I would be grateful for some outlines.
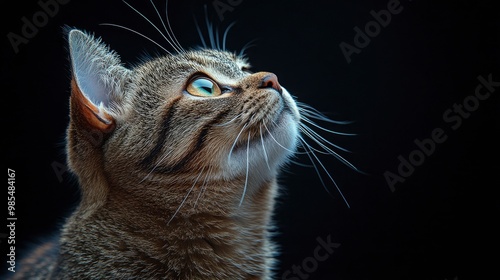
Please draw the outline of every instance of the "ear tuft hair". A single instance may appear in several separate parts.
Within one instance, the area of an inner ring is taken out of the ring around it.
[[[124,92],[125,87],[128,82],[131,71],[124,67],[118,55],[98,38],[77,29],[73,29],[68,32],[68,39],[72,68],[73,77],[79,89],[88,100],[97,107],[102,108],[115,117],[118,117],[121,113],[125,97]]]

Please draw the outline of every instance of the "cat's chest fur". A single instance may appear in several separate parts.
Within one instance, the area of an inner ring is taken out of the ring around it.
[[[276,187],[275,182],[270,182],[261,187],[258,192],[248,200],[252,203],[258,203],[260,207],[246,207],[232,217],[221,213],[215,214],[201,210],[191,214],[187,217],[173,220],[165,226],[171,212],[161,209],[149,209],[149,204],[134,199],[118,202],[113,199],[92,216],[79,220],[79,216],[74,216],[64,231],[61,246],[61,252],[64,257],[59,260],[56,278],[60,277],[109,278],[174,279],[270,279],[275,249],[268,238],[267,226],[270,221],[270,213],[272,209],[272,193]],[[91,269],[80,264],[92,263]],[[93,244],[90,246],[82,246],[82,244]],[[200,205],[201,209],[208,205]]]

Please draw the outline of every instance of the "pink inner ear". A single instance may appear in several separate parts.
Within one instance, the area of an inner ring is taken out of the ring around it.
[[[73,75],[80,90],[90,102],[97,106],[102,104],[107,107],[111,102],[111,94],[113,90],[109,82],[119,77],[108,77],[109,69],[118,66],[120,62],[119,58],[115,54],[109,50],[107,46],[94,38],[78,30],[72,30],[69,34],[69,41]]]
[[[93,104],[82,92],[78,86],[75,78],[73,78],[71,83],[72,101],[72,105],[77,106],[72,109],[75,109],[85,121],[86,125],[87,125],[94,129],[97,129],[103,132],[109,132],[113,130],[115,126],[115,122],[114,118],[105,111],[101,103],[99,107]]]

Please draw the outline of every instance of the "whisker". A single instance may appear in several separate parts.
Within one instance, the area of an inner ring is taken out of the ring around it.
[[[238,139],[241,134],[244,130],[248,124],[249,123],[245,123],[245,124],[240,131],[237,136],[232,146],[228,155],[228,161],[230,160],[232,153],[233,150],[236,145]]]
[[[121,25],[109,23],[102,23],[99,25],[110,26],[121,28],[134,33],[141,36],[146,39],[150,41],[159,47],[167,53],[171,55],[173,54],[161,45],[152,39],[135,30],[132,29]]]
[[[308,155],[310,158],[312,163],[316,166],[313,159],[309,156],[312,155],[320,165],[321,167],[328,176],[335,186],[337,190],[346,204],[349,209],[350,207],[350,206],[339,187],[336,182],[332,177],[331,175],[321,161],[316,155],[314,152],[310,152],[312,153],[308,153]],[[303,147],[310,147],[310,146],[303,138],[299,136],[302,142],[305,146]],[[317,174],[318,172],[319,177],[321,177],[320,173],[319,175],[319,171],[316,167]],[[322,180],[321,181],[324,183]]]
[[[269,170],[271,170],[268,159],[267,153],[265,148],[264,141],[262,133],[262,124],[259,125],[259,126],[261,142],[264,156],[265,160],[266,163]]]
[[[333,120],[325,116],[319,115],[314,112],[308,111],[307,110],[307,109],[302,108],[301,110],[299,107],[299,110],[302,118],[303,117],[307,117],[311,118],[325,122],[342,125],[352,124],[355,121],[341,121]]]
[[[220,44],[219,31],[218,27],[215,27],[215,33],[216,49],[219,50],[220,50]]]
[[[290,153],[301,154],[301,152],[290,150],[289,148],[285,147],[280,143],[276,140],[270,131],[267,127],[265,123],[263,121],[264,126],[270,137],[274,140],[276,144],[287,151],[292,152]]]
[[[207,184],[206,184],[212,170],[212,167],[210,166],[203,182],[202,186],[200,187],[200,191],[193,207],[194,208],[196,208],[196,206],[200,198],[205,192],[207,188]]]
[[[250,141],[250,134],[248,134],[247,149],[247,151],[246,156],[247,154],[246,163],[246,172],[245,183],[241,199],[240,200],[239,206],[241,206],[245,196],[247,188],[248,181],[249,167],[249,159]]]
[[[179,206],[176,210],[172,217],[170,219],[167,223],[168,226],[171,221],[172,221],[183,205],[187,199],[190,193],[191,193],[195,186],[202,173],[203,173],[204,168],[204,166],[190,189]]]
[[[307,135],[314,141],[317,143],[322,142],[326,144],[336,148],[345,152],[350,152],[350,151],[327,140],[316,132],[310,128],[305,125],[301,123],[299,126],[300,130],[305,133],[305,132],[309,133]]]
[[[324,131],[334,134],[346,136],[355,136],[358,134],[347,133],[339,132],[327,129],[323,127],[322,127],[311,120],[310,119],[303,115],[301,115],[301,120],[307,122],[307,123],[312,125]]]
[[[177,50],[175,46],[161,31],[155,24],[144,15],[131,5],[124,0],[122,0],[123,2],[133,10],[147,21],[151,26],[155,28],[166,41],[173,47],[175,51],[179,52],[179,50]],[[156,11],[156,8],[152,2],[151,2],[153,5]]]
[[[317,148],[310,146],[309,148],[310,150],[320,154],[327,155],[333,155],[330,152],[317,149]],[[309,152],[305,152],[303,153],[307,153]]]
[[[176,51],[179,53],[183,52],[182,51],[182,48],[179,48],[178,45],[175,44],[173,39],[165,25],[164,21],[159,12],[156,6],[152,0],[150,0],[150,4],[151,3],[159,18],[164,28],[166,33],[170,39],[170,40],[166,38],[164,34],[157,28],[158,31],[166,40],[174,49]],[[150,22],[155,28],[157,27],[148,20],[148,22]],[[168,2],[167,0],[167,4],[168,6]],[[168,14],[167,17],[168,19]]]
[[[225,51],[226,51],[226,43],[227,35],[230,29],[234,26],[236,22],[232,22],[226,29],[223,35],[222,50]]]
[[[242,115],[244,114],[242,113],[241,113],[237,115],[230,120],[224,123],[220,124],[213,125],[216,126],[225,126],[231,123],[236,120],[236,119]]]
[[[306,153],[310,160],[315,170],[322,185],[329,195],[333,197],[333,196],[329,190],[326,186],[326,185],[313,159],[309,154],[314,152],[307,147],[310,145],[307,145],[302,137],[299,137],[300,143],[300,145],[305,149],[303,150],[309,151]]]
[[[291,163],[294,163],[292,164],[300,166],[303,167],[308,168],[315,167],[312,165],[305,164],[291,159],[287,160]]]
[[[164,154],[151,170],[140,182],[141,183],[146,180],[147,177],[153,173],[156,168],[166,159],[168,155],[169,155],[173,152],[172,150]]]
[[[205,15],[205,20],[207,28],[210,41],[210,45],[212,49],[215,49],[215,41],[212,24],[209,21],[208,16],[207,5],[204,5]]]
[[[251,47],[255,46],[254,42],[258,40],[257,39],[253,39],[255,40],[252,40],[245,44],[241,50],[240,51],[238,55],[241,56],[243,56],[247,49],[249,49]]]
[[[196,28],[199,36],[201,40],[202,44],[205,49],[208,48],[206,43],[202,32],[197,20],[196,21],[196,17],[193,16],[195,23]]]
[[[343,125],[352,123],[352,121],[339,121],[333,120],[329,118],[319,111],[313,107],[305,103],[299,102],[297,102],[298,107],[301,114],[312,118],[331,123],[337,124],[341,124]]]
[[[176,44],[182,52],[185,52],[184,49],[177,39],[174,33],[169,20],[168,11],[168,0],[166,0],[165,9],[165,18],[167,23],[168,29],[167,33],[169,36]]]
[[[308,134],[308,132],[304,130],[302,130],[302,131],[319,145],[327,152],[339,160],[344,164],[348,166],[354,170],[359,171],[357,172],[364,173],[361,171],[355,166],[354,165],[327,146],[320,142],[316,140]],[[313,150],[315,148],[313,148],[308,144]]]

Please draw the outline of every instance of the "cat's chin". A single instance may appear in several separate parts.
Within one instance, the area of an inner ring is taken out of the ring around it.
[[[262,129],[257,136],[251,137],[246,141],[242,141],[234,147],[233,151],[227,159],[227,165],[225,177],[232,178],[248,174],[249,178],[253,178],[263,180],[268,180],[274,178],[278,171],[279,167],[286,163],[289,157],[295,152],[297,143],[298,133],[298,125],[294,116],[290,110],[283,110],[271,125],[261,125]]]

